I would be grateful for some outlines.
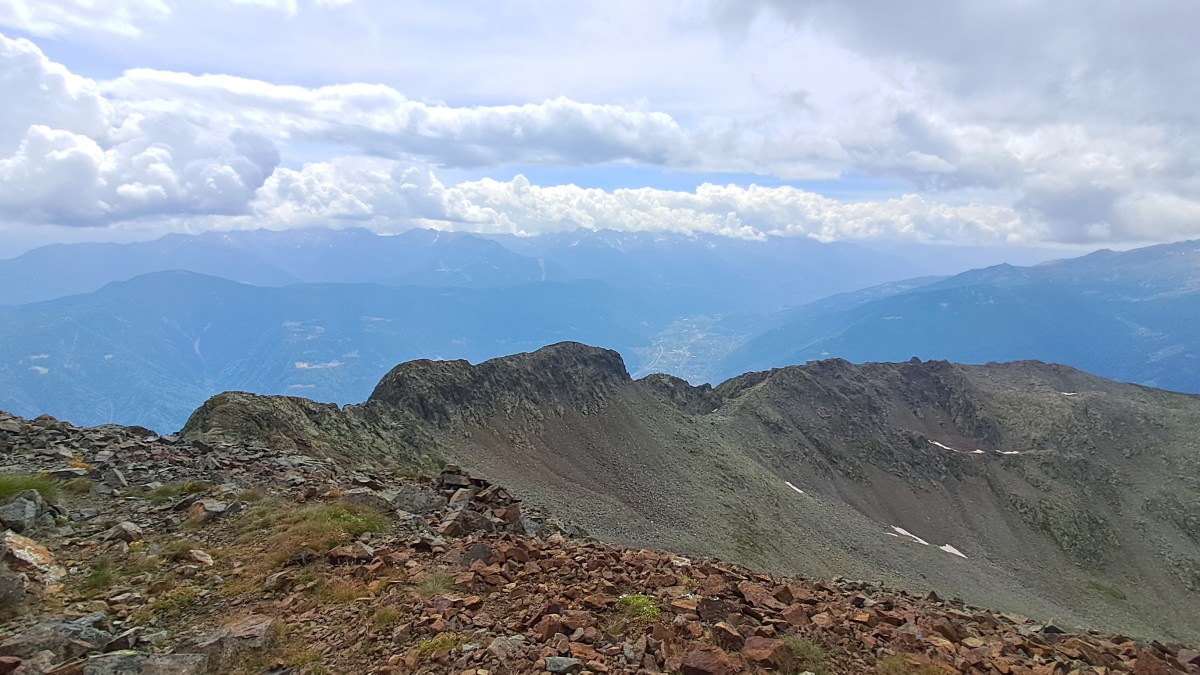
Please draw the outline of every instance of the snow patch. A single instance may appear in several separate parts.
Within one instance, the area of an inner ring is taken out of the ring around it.
[[[28,369],[39,375],[43,376],[49,374],[49,369],[44,367],[38,366],[32,366]]]
[[[969,454],[984,454],[985,451],[981,449],[977,449],[973,451]]]
[[[948,544],[946,544],[939,547],[942,551],[958,556],[967,560],[967,556],[953,546]]]
[[[1076,392],[1059,392],[1064,396],[1076,396],[1079,394]]]
[[[892,526],[892,528],[897,534],[911,539],[920,544],[928,546],[930,544],[926,541],[912,534],[906,530],[902,528],[896,526]]]
[[[804,491],[787,481],[784,481],[786,485],[795,491],[800,494],[805,494]]]
[[[1005,455],[1017,455],[1021,454],[1020,451],[998,451],[997,450],[998,454]]]
[[[946,445],[934,440],[929,440],[929,443],[941,448],[948,450],[957,452],[952,448]]]

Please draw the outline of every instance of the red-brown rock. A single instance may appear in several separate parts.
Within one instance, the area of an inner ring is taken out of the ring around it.
[[[754,636],[746,639],[742,654],[751,663],[789,673],[797,667],[797,661],[790,647],[781,640]]]
[[[686,656],[681,666],[680,670],[683,675],[734,675],[743,671],[725,652],[718,648],[709,646],[702,646],[694,649]]]

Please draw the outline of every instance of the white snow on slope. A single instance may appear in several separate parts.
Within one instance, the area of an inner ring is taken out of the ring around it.
[[[928,546],[930,544],[926,541],[912,534],[906,530],[897,526],[893,526],[892,529],[899,535],[903,536],[908,537],[920,544]]]
[[[786,485],[795,491],[800,494],[805,494],[803,490],[800,489],[791,483],[787,481],[784,481]]]
[[[948,553],[967,559],[967,556],[951,545],[946,544],[938,548]]]

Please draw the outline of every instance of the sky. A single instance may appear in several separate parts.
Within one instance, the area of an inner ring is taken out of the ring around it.
[[[701,0],[467,3],[393,0],[0,0],[0,255],[51,242],[134,240],[175,232],[255,228],[362,227],[385,233],[421,227],[530,235],[578,228],[713,233],[736,237],[804,236],[826,241],[913,242],[1005,247],[1052,246],[1116,247],[1200,237],[1200,49],[1194,46],[1200,3],[1152,0],[969,1]]]

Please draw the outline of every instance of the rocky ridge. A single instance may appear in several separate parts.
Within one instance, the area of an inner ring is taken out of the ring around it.
[[[1052,624],[856,581],[769,575],[718,560],[602,544],[527,507],[504,488],[453,465],[431,476],[402,476],[286,448],[186,441],[131,427],[76,428],[48,417],[26,420],[0,414],[1,485],[31,480],[33,487],[0,498],[6,532],[0,590],[10,616],[0,628],[0,673],[412,673],[821,673],[1200,673],[1200,654],[1183,646],[1094,633],[1072,634]]]
[[[759,569],[824,577],[842,574],[924,594],[931,589],[999,610],[1054,618],[1060,624],[1184,642],[1200,640],[1200,617],[1194,610],[1200,586],[1200,542],[1194,536],[1200,492],[1200,398],[1113,382],[1062,366],[1031,361],[970,366],[937,361],[856,364],[834,359],[736,377],[713,388],[657,374],[633,381],[616,353],[571,342],[481,363],[418,361],[395,366],[365,403],[339,408],[294,398],[228,393],[216,396],[195,413],[179,436],[184,442],[252,444],[283,448],[378,470],[437,470],[445,461],[468,465],[607,542],[735,561]]]

